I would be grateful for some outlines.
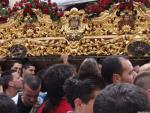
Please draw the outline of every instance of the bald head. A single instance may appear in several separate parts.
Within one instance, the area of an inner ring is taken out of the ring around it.
[[[144,71],[146,72],[142,72],[138,74],[134,81],[134,84],[146,90],[150,88],[150,71]]]
[[[150,71],[150,63],[147,63],[143,65],[139,68],[139,72]]]

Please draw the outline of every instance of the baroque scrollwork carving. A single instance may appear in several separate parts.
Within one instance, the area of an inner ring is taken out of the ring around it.
[[[134,3],[134,10],[136,10],[136,15],[134,15],[134,21],[130,11],[125,10],[124,15],[117,16],[118,7],[116,5],[113,10],[103,12],[97,17],[90,19],[87,18],[85,12],[81,10],[73,9],[70,11],[65,12],[65,14],[60,20],[55,22],[51,20],[49,16],[41,13],[38,9],[33,9],[36,15],[37,19],[38,20],[30,22],[30,15],[23,19],[22,10],[18,11],[13,17],[9,18],[7,23],[1,24],[0,29],[0,56],[11,56],[15,53],[9,51],[9,48],[14,47],[14,45],[22,45],[26,50],[25,55],[30,56],[39,56],[58,55],[62,53],[67,53],[71,55],[130,55],[134,56],[139,54],[145,56],[150,54],[149,50],[150,42],[150,9],[143,10],[140,3]],[[123,24],[125,18],[127,22]],[[21,20],[26,19],[23,21]]]

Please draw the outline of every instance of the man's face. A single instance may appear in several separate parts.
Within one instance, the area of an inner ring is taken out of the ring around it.
[[[12,70],[16,70],[17,72],[21,74],[22,66],[22,64],[18,63],[14,63],[14,64],[11,68]]]
[[[31,75],[35,75],[35,67],[34,66],[30,66],[26,69],[23,69],[23,75],[26,76]]]
[[[32,106],[36,103],[38,95],[39,95],[39,92],[41,87],[40,86],[37,90],[33,90],[26,84],[24,84],[23,91],[23,103],[27,106]]]
[[[95,99],[97,96],[98,95],[100,94],[100,90],[96,90],[98,91],[94,91],[94,98],[90,100],[87,104],[83,103],[82,102],[81,108],[79,112],[80,113],[93,113],[93,106]]]
[[[120,60],[122,65],[123,71],[121,77],[121,82],[129,83],[133,83],[134,77],[135,77],[137,73],[135,72],[133,67],[130,61],[125,59],[122,59]]]
[[[22,89],[23,84],[22,80],[23,80],[19,73],[17,72],[13,72],[15,73],[12,73],[13,78],[12,82],[13,80],[13,87],[19,90],[20,89]]]

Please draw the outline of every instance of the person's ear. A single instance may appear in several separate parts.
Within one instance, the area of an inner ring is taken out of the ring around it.
[[[121,81],[121,76],[118,74],[113,74],[112,78],[112,82],[115,83],[120,83]]]
[[[148,98],[150,101],[150,89],[147,89],[146,92]]]
[[[9,81],[8,84],[8,85],[13,87],[14,86],[14,82],[13,81]]]
[[[82,103],[81,99],[77,98],[74,100],[75,109],[80,109],[82,105]]]

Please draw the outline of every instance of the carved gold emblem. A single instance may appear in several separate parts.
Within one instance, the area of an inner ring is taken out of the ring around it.
[[[58,21],[52,21],[49,15],[42,14],[39,10],[33,9],[37,17],[37,20],[31,22],[27,21],[23,21],[23,11],[21,10],[15,13],[15,15],[9,18],[7,23],[1,24],[0,29],[0,56],[10,56],[14,53],[9,51],[9,48],[14,47],[13,45],[19,44],[26,48],[26,56],[37,56],[56,55],[61,54],[65,52],[71,55],[130,55],[135,56],[137,52],[144,55],[150,55],[150,52],[148,52],[150,43],[150,9],[148,8],[143,11],[142,4],[134,2],[134,9],[137,13],[133,16],[133,12],[126,10],[123,15],[117,16],[118,6],[111,10],[102,12],[99,16],[88,20],[87,16],[83,10],[78,10],[74,8],[72,10],[64,12],[64,16]],[[140,41],[134,37],[139,35]],[[143,53],[140,51],[146,51]]]

